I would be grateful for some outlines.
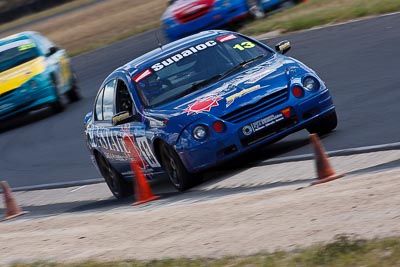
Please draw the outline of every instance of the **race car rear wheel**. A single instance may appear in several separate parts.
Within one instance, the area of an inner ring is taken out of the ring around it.
[[[170,180],[174,187],[180,191],[184,191],[197,184],[200,182],[200,178],[198,174],[189,173],[186,169],[175,150],[167,144],[163,143],[161,146],[160,153],[161,159],[161,163]]]
[[[132,195],[133,193],[133,184],[123,179],[121,174],[116,171],[108,162],[105,158],[97,154],[96,158],[100,171],[104,178],[107,184],[107,185],[114,196],[118,199],[120,199],[128,197]]]
[[[327,134],[332,131],[337,127],[337,116],[336,111],[333,111],[325,115],[317,122],[307,127],[307,130],[311,133],[316,133],[320,136]]]

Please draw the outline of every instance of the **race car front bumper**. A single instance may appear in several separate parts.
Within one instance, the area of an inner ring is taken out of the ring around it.
[[[270,144],[294,132],[304,129],[309,125],[315,123],[325,115],[336,110],[331,96],[328,90],[326,89],[312,97],[306,99],[293,105],[293,102],[286,102],[248,121],[238,124],[227,124],[227,130],[223,133],[218,134],[214,133],[212,138],[207,141],[200,144],[189,146],[187,140],[178,142],[176,148],[180,156],[183,163],[190,172],[197,172],[214,166],[259,147],[265,145]],[[249,133],[245,131],[250,124],[252,126],[253,132]],[[286,116],[280,115],[283,110],[291,110]],[[257,131],[253,130],[258,126]]]
[[[31,87],[27,84],[8,92],[7,94],[0,96],[0,120],[11,116],[24,111],[28,110],[56,101],[56,96],[53,87],[49,83],[44,83],[34,88]]]

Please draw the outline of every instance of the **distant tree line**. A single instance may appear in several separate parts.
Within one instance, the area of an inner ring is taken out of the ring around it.
[[[69,2],[74,0],[0,0],[0,23],[5,23],[19,18],[24,16],[42,11],[49,8]]]

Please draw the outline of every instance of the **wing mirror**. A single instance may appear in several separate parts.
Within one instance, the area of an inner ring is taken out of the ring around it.
[[[285,54],[286,53],[291,49],[291,45],[289,41],[285,40],[283,41],[282,41],[275,45],[275,51],[281,54]]]
[[[85,116],[84,121],[84,125],[86,126],[91,119],[92,117],[92,112],[88,112]]]
[[[50,47],[48,51],[47,56],[50,56],[56,53],[59,49],[59,48],[55,46],[51,46],[53,47]]]
[[[122,111],[112,117],[112,124],[115,126],[131,122],[135,120],[135,116],[128,113],[130,112],[126,111]]]

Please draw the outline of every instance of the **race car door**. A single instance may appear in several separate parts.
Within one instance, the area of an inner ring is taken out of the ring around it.
[[[113,126],[112,131],[114,136],[118,141],[118,143],[122,143],[125,145],[125,155],[131,155],[125,159],[129,161],[133,156],[150,176],[154,171],[158,172],[161,167],[154,154],[151,148],[148,137],[146,135],[146,127],[141,118],[136,109],[129,91],[126,84],[122,79],[118,79],[116,83],[115,96],[115,114],[112,121]],[[123,164],[120,168],[121,173],[129,172],[130,170],[126,168],[126,164]],[[134,147],[134,152],[130,151],[129,147]],[[129,145],[125,143],[129,141]]]
[[[114,108],[114,100],[116,80],[112,79],[113,80],[108,81],[105,86],[101,88],[96,99],[93,117],[93,123],[90,130],[91,131],[90,135],[94,137],[94,144],[107,160],[109,163],[113,164],[116,162],[125,160],[126,157],[122,153],[126,150],[122,144],[118,143],[114,136],[113,130],[112,119],[115,113]]]

